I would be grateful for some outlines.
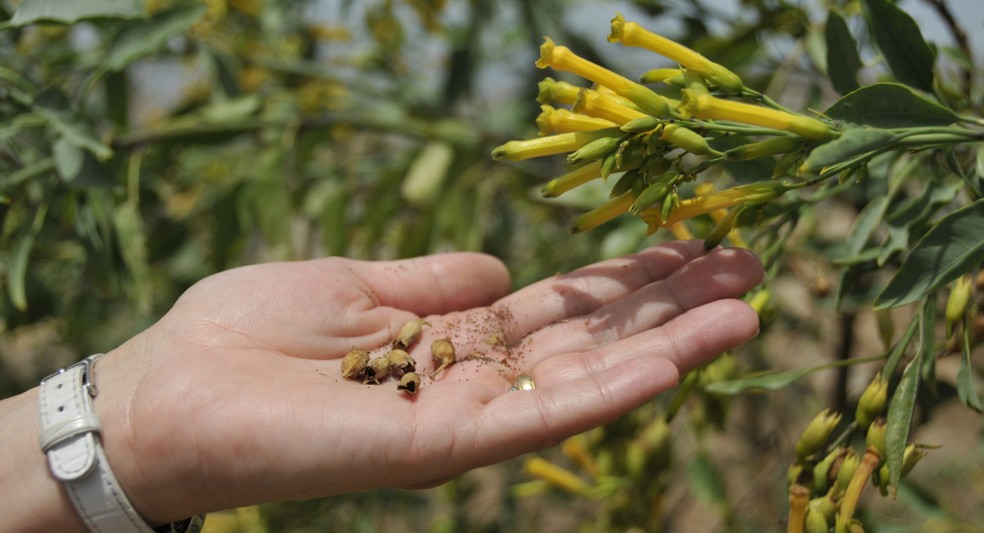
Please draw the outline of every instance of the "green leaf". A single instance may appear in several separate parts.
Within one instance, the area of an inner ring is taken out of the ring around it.
[[[917,330],[918,320],[912,320],[901,338],[893,347],[889,354],[882,372],[884,376],[893,376],[914,335]]]
[[[34,110],[45,119],[54,130],[61,134],[64,139],[75,146],[88,150],[99,159],[108,159],[113,153],[111,149],[100,141],[92,131],[87,123],[80,117],[63,93],[53,90],[48,90],[38,95],[33,105]]]
[[[202,17],[206,10],[205,4],[196,4],[175,8],[155,15],[150,19],[138,21],[124,28],[115,38],[102,64],[103,69],[110,71],[118,71],[123,69],[133,62],[155,52],[164,46],[169,39],[187,30]]]
[[[898,137],[891,132],[886,130],[863,127],[847,129],[839,138],[821,145],[814,149],[800,168],[801,173],[821,172],[827,167],[882,148],[893,142]]]
[[[147,249],[147,233],[137,205],[128,202],[123,204],[116,210],[114,218],[116,232],[119,240],[120,250],[130,276],[130,288],[131,294],[139,309],[143,312],[148,312],[151,304],[151,294],[150,271]]]
[[[888,228],[888,237],[879,250],[877,261],[878,266],[882,266],[894,255],[905,250],[909,247],[910,229],[918,226],[927,220],[941,206],[950,204],[962,187],[957,184],[938,185],[931,182],[919,195],[909,199],[887,217]]]
[[[939,221],[916,245],[874,304],[877,309],[901,306],[916,301],[977,266],[984,260],[984,240],[979,236],[984,223],[984,199],[951,213]]]
[[[894,490],[900,481],[904,450],[907,444],[913,413],[915,407],[920,378],[921,356],[924,351],[920,349],[915,357],[907,367],[897,388],[892,397],[887,414],[887,424],[885,440],[886,450],[886,459],[890,474],[890,485]],[[926,318],[921,314],[919,318],[920,323]]]
[[[876,83],[856,90],[845,95],[825,111],[825,115],[838,121],[884,128],[896,128],[941,125],[947,125],[958,121],[957,115],[952,111],[920,95],[908,87],[895,83]]]
[[[834,88],[841,94],[846,94],[858,88],[856,74],[862,65],[855,41],[844,19],[832,9],[829,13],[825,27],[825,35],[827,50],[826,58],[827,72]]]
[[[970,328],[967,327],[969,322],[965,318],[964,323],[962,339],[962,352],[961,363],[956,380],[958,397],[964,404],[980,413],[984,413],[984,406],[977,391],[971,357],[971,351]]]
[[[933,51],[925,41],[915,20],[890,0],[861,0],[868,27],[895,78],[902,82],[932,94],[934,77],[933,68],[935,57]]]
[[[6,281],[9,298],[14,305],[19,311],[23,312],[27,310],[28,304],[26,295],[25,282],[29,256],[34,242],[35,232],[31,231],[20,238],[12,253],[7,271]]]
[[[857,216],[849,232],[845,242],[844,250],[840,257],[833,261],[838,264],[854,264],[858,263],[865,246],[884,217],[888,206],[888,196],[878,196],[867,204]]]
[[[687,476],[689,480],[689,485],[698,499],[704,502],[721,506],[727,506],[727,491],[721,481],[723,478],[721,474],[717,472],[715,466],[706,452],[698,451],[691,459],[687,466]]]
[[[144,2],[140,0],[91,0],[77,1],[51,0],[23,0],[17,8],[10,22],[11,26],[17,27],[40,22],[70,24],[83,20],[100,18],[111,19],[130,19],[145,16]]]
[[[739,379],[711,383],[703,387],[705,391],[712,394],[727,395],[735,395],[747,390],[768,391],[780,390],[821,367],[815,368],[801,368],[783,372],[772,372]]]

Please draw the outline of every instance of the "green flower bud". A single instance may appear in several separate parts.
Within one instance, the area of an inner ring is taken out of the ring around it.
[[[877,419],[869,425],[866,440],[866,446],[870,449],[874,449],[879,455],[882,458],[886,457],[885,436],[887,429],[887,425],[884,419]]]
[[[622,139],[619,137],[601,137],[588,143],[567,156],[567,163],[570,165],[576,165],[583,162],[602,159],[603,157],[617,148]]]
[[[945,312],[947,337],[949,337],[952,332],[955,325],[962,320],[973,290],[971,276],[963,275],[954,282],[946,304]]]
[[[829,530],[829,523],[827,518],[820,512],[813,509],[812,505],[810,505],[807,510],[805,525],[803,529],[804,533],[827,533]],[[811,500],[811,504],[814,500]]]
[[[725,152],[727,159],[737,161],[744,161],[779,154],[783,154],[798,150],[804,143],[804,139],[792,136],[777,136],[761,141],[743,145],[730,149]]]
[[[847,454],[848,450],[846,447],[838,447],[832,451],[813,467],[814,492],[819,493],[825,493],[836,476],[836,468]]]
[[[863,429],[868,428],[872,421],[883,414],[887,400],[888,380],[884,379],[880,373],[878,373],[862,394],[860,398],[856,409],[855,418],[859,426]]]
[[[853,476],[860,464],[860,458],[856,452],[852,449],[848,449],[839,465],[831,492],[833,496],[838,497],[843,494]]]
[[[825,409],[818,414],[808,425],[801,435],[796,444],[796,454],[799,461],[803,461],[808,457],[820,451],[826,443],[835,428],[841,419],[841,413],[831,413],[829,409]]]

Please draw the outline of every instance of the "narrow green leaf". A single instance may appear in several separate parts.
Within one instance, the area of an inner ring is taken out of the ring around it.
[[[971,358],[971,351],[970,328],[967,327],[969,322],[965,317],[962,338],[962,352],[961,363],[956,380],[958,397],[964,404],[980,413],[984,413],[984,408],[977,390]]]
[[[34,243],[35,233],[32,231],[21,237],[13,251],[11,257],[7,270],[6,282],[8,290],[8,295],[11,301],[18,310],[22,312],[26,311],[28,306],[26,294],[25,284],[29,255]]]
[[[863,127],[847,129],[839,138],[821,145],[814,149],[800,168],[802,173],[822,172],[824,168],[882,148],[893,142],[897,136],[888,130]]]
[[[76,146],[87,150],[100,159],[108,159],[113,153],[109,147],[102,143],[83,119],[75,110],[63,93],[53,90],[48,90],[38,95],[33,105],[34,110],[47,121],[54,130],[61,134],[64,139]]]
[[[888,196],[878,196],[867,204],[857,216],[846,239],[843,254],[833,261],[838,264],[857,264],[859,257],[875,230],[884,218],[888,204]]]
[[[896,128],[941,125],[947,125],[958,121],[957,115],[950,110],[920,95],[908,87],[897,83],[877,83],[860,88],[847,94],[825,111],[825,115],[838,121],[884,128]]]
[[[150,19],[138,21],[126,27],[116,36],[102,64],[103,68],[109,71],[118,71],[123,69],[134,61],[151,54],[163,47],[169,39],[185,31],[198,21],[205,12],[206,8],[204,4],[194,4],[176,8],[156,14]]]
[[[933,68],[935,60],[934,53],[924,39],[918,25],[912,17],[890,0],[862,0],[863,9],[869,30],[877,43],[893,75],[900,81],[932,94],[934,77]]]
[[[783,372],[772,372],[745,378],[710,383],[704,387],[705,391],[712,394],[727,395],[735,395],[747,390],[770,391],[780,390],[817,369],[815,368],[801,368]]]
[[[905,448],[907,444],[920,381],[921,349],[907,367],[889,405],[885,440],[886,450],[886,459],[890,474],[890,485],[894,491],[901,478],[901,471]]]
[[[690,481],[689,485],[700,500],[711,504],[723,506],[727,504],[727,491],[721,482],[723,478],[716,470],[715,466],[706,452],[700,451],[691,458],[687,466],[687,476]]]
[[[984,239],[980,238],[981,229],[984,225],[984,198],[968,206],[953,212],[943,218],[919,241],[881,294],[877,297],[874,306],[879,309],[901,306],[918,300],[980,264],[984,259]]]
[[[142,0],[91,0],[79,1],[49,0],[24,0],[18,5],[10,22],[12,26],[16,27],[39,22],[70,24],[83,20],[100,18],[111,19],[129,19],[143,17],[145,13]]]
[[[883,376],[892,376],[895,372],[913,337],[919,324],[918,320],[912,320],[898,342],[893,347],[889,354],[882,372]]]
[[[856,43],[844,19],[836,11],[830,10],[825,27],[825,36],[827,51],[826,56],[827,74],[834,88],[841,94],[846,94],[858,88],[856,74],[862,65],[857,49]]]
[[[918,357],[922,362],[920,369],[922,382],[934,396],[937,391],[935,369],[937,352],[935,331],[937,311],[935,293],[931,293],[925,300],[922,311],[920,339],[920,353]]]

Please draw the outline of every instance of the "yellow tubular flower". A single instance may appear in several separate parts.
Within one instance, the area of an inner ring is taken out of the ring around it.
[[[541,113],[536,120],[541,135],[547,135],[553,133],[565,133],[581,131],[591,131],[606,128],[616,127],[617,125],[610,121],[572,112],[564,108],[557,109],[547,105],[541,105]]]
[[[611,20],[611,32],[608,38],[608,42],[619,42],[624,45],[644,48],[668,58],[699,74],[703,77],[721,88],[734,92],[740,92],[744,86],[740,78],[735,74],[726,68],[709,60],[702,55],[678,43],[647,30],[634,22],[626,22],[620,13]]]
[[[554,179],[547,183],[540,192],[543,196],[549,198],[556,197],[579,186],[601,177],[601,161],[595,161],[577,168],[560,177]]]
[[[670,111],[666,101],[653,91],[640,84],[634,82],[592,62],[578,56],[565,46],[557,46],[550,38],[545,38],[545,42],[540,48],[540,57],[536,62],[536,66],[540,68],[551,68],[555,70],[573,73],[600,85],[607,87],[619,95],[630,100],[637,105],[644,111],[655,116],[668,116]]]
[[[621,134],[619,129],[606,129],[587,132],[577,132],[563,133],[526,140],[518,140],[510,141],[492,150],[492,156],[494,160],[506,159],[513,161],[518,161],[532,158],[569,152],[576,150],[592,141],[602,137]]]
[[[701,119],[730,121],[793,132],[805,138],[823,141],[833,137],[834,133],[825,123],[813,118],[793,114],[766,107],[720,99],[706,94],[697,94],[685,89],[681,106],[682,110],[694,117]]]
[[[640,215],[649,225],[648,234],[652,234],[661,227],[668,226],[681,221],[718,210],[728,208],[749,202],[762,202],[776,198],[795,187],[778,182],[759,182],[713,192],[680,201],[678,206],[672,209],[668,217],[663,221],[659,208],[650,208],[643,211]]]
[[[605,223],[614,219],[627,211],[634,201],[632,191],[628,191],[610,200],[601,206],[579,216],[572,225],[570,229],[574,234],[591,230]]]
[[[524,469],[526,474],[549,482],[572,493],[587,495],[591,495],[591,487],[588,482],[566,469],[542,458],[538,457],[532,457],[525,462]]]
[[[572,105],[576,99],[578,92],[581,88],[567,82],[558,81],[546,76],[542,81],[538,83],[538,94],[536,100],[542,104],[557,104]]]
[[[572,107],[575,112],[607,120],[619,125],[624,124],[635,119],[649,117],[646,114],[622,105],[615,99],[596,90],[581,89]]]
[[[692,240],[694,237],[683,221],[681,221],[668,225],[667,228],[676,240]]]

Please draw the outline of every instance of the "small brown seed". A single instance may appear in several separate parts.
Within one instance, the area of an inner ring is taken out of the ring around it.
[[[396,338],[393,343],[393,347],[405,350],[418,340],[422,332],[423,325],[430,325],[422,319],[419,319],[408,322],[402,326]]]
[[[400,349],[394,349],[388,354],[391,370],[397,370],[404,374],[411,372],[415,372],[416,361],[404,350]]]
[[[411,395],[416,394],[420,387],[420,377],[414,372],[409,372],[403,375],[397,388],[398,389],[406,392]]]
[[[455,349],[449,338],[442,338],[434,341],[431,346],[432,356],[435,361],[439,365],[431,375],[432,378],[437,375],[448,366],[455,362]]]
[[[370,360],[364,374],[364,383],[368,383],[372,382],[378,385],[381,380],[385,379],[389,372],[390,366],[390,362],[387,356],[385,355]]]
[[[343,358],[341,364],[342,378],[357,377],[361,377],[366,370],[369,359],[369,355],[367,351],[359,349],[353,349]]]

